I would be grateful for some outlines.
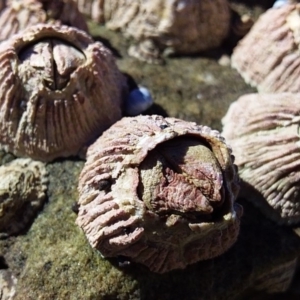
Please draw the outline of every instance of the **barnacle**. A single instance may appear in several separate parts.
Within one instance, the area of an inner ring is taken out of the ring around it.
[[[95,138],[116,121],[121,118],[123,102],[127,89],[126,81],[118,69],[111,52],[100,43],[94,41],[84,32],[71,27],[42,24],[30,27],[0,45],[0,139],[1,147],[19,156],[27,156],[38,160],[49,161],[59,157],[76,155],[81,148]]]
[[[228,34],[230,25],[230,10],[227,0],[180,0],[182,1],[158,0],[145,1],[139,0],[134,1],[122,0],[77,0],[79,10],[88,15],[97,22],[104,23],[109,29],[122,31],[125,36],[131,37],[137,42],[129,50],[129,54],[147,62],[156,63],[161,61],[161,55],[164,51],[169,53],[186,54],[195,53],[217,47],[221,44]]]
[[[88,31],[88,28],[85,20],[83,16],[79,11],[76,4],[71,0],[57,0],[53,1],[49,0],[9,0],[3,6],[0,17],[0,41],[5,40],[15,34],[30,26],[36,25],[40,23],[50,23],[63,24],[76,27],[81,30]]]
[[[299,144],[300,104],[300,98],[298,94],[284,93],[277,94],[251,94],[240,97],[236,102],[232,103],[226,115],[223,119],[223,134],[232,147],[236,158],[235,162],[238,166],[240,176],[243,180],[243,187],[240,192],[253,203],[262,209],[263,212],[272,219],[280,223],[295,223],[300,221],[300,207],[299,203],[300,187],[300,174],[299,170],[300,162]]]
[[[106,257],[122,256],[145,265],[152,271],[161,273],[180,268],[184,268],[189,264],[219,255],[228,249],[236,241],[239,230],[239,221],[241,214],[241,207],[234,202],[238,192],[238,178],[231,151],[219,133],[207,127],[173,118],[164,118],[160,116],[139,116],[132,118],[123,118],[112,126],[88,149],[87,160],[79,179],[79,214],[76,222],[83,230],[92,246],[96,248]]]
[[[272,8],[261,15],[248,34],[239,42],[232,55],[232,67],[239,72],[246,82],[257,88],[259,92],[265,92],[269,93],[278,92],[300,92],[300,57],[299,53],[300,11],[300,4],[287,4],[277,8]]]

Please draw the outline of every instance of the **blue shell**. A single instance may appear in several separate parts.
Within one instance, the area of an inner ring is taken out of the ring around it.
[[[140,86],[139,87],[131,91],[125,103],[125,113],[130,116],[135,116],[141,113],[150,107],[153,103],[153,99],[148,89],[144,87]]]

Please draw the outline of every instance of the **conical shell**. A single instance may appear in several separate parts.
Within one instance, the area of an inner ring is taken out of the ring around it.
[[[128,0],[109,0],[83,1],[77,0],[80,11],[91,11],[93,20],[100,22],[104,22],[109,29],[122,31],[127,36],[134,38],[138,45],[130,49],[129,54],[133,54],[139,58],[150,62],[154,62],[153,56],[157,51],[161,54],[166,48],[172,53],[190,54],[217,47],[221,44],[228,34],[230,25],[230,12],[227,0],[185,0],[181,1],[171,0],[154,0],[148,1],[138,0],[134,1]],[[151,40],[151,48],[145,46],[144,41]]]
[[[55,23],[59,25],[63,24],[75,27],[88,32],[88,28],[83,16],[79,11],[76,4],[70,0],[57,0],[53,1],[47,0],[9,0],[6,6],[1,13],[0,18],[0,41],[4,41],[13,35],[28,27],[42,23]]]
[[[221,254],[233,245],[238,236],[241,207],[234,203],[238,190],[238,178],[231,151],[219,133],[207,127],[173,118],[164,118],[160,116],[140,116],[131,118],[123,118],[112,126],[88,149],[87,160],[79,178],[79,214],[76,222],[84,231],[91,245],[100,251],[104,257],[115,257],[120,256],[145,265],[152,271],[162,273],[175,269],[184,268],[189,264],[214,257]]]
[[[254,94],[244,95],[231,105],[226,115],[223,119],[223,134],[233,149],[240,176],[246,184],[241,190],[241,193],[264,211],[267,216],[280,223],[295,223],[300,221],[300,144],[299,140],[300,108],[300,98],[299,94],[283,93],[278,94]]]
[[[100,43],[94,42],[87,34],[74,28],[65,26],[43,25],[37,25],[27,29],[19,35],[15,35],[8,41],[0,45],[0,142],[4,149],[20,156],[25,156],[44,161],[49,161],[59,157],[76,155],[81,148],[98,136],[113,123],[121,118],[123,97],[126,90],[126,83],[124,77],[118,70],[111,52]]]
[[[277,92],[300,92],[300,61],[299,46],[300,40],[299,36],[300,30],[300,4],[297,5],[287,4],[279,8],[271,8],[262,15],[254,25],[250,31],[240,42],[234,50],[232,57],[232,66],[239,72],[246,82],[257,88],[259,92],[266,92],[270,93]]]

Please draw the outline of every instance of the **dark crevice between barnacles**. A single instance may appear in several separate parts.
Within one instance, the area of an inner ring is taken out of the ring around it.
[[[27,45],[19,51],[18,56],[20,61],[19,66],[19,75],[21,79],[25,84],[27,92],[31,92],[36,89],[38,84],[41,84],[52,91],[59,90],[63,90],[67,85],[70,80],[70,76],[78,67],[84,63],[86,59],[84,53],[75,46],[66,41],[55,38],[49,38],[41,39]]]
[[[223,173],[218,161],[213,153],[209,144],[201,139],[191,136],[184,136],[175,138],[159,145],[153,150],[149,152],[147,156],[140,166],[140,177],[138,189],[138,195],[144,202],[147,208],[163,218],[168,218],[172,215],[176,215],[193,222],[203,222],[214,221],[222,217],[225,209],[225,214],[229,209],[225,203],[226,190],[223,184]]]

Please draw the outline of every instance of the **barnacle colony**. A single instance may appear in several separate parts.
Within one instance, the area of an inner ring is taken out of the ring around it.
[[[91,245],[99,250],[104,257],[123,256],[130,260],[146,265],[150,270],[161,273],[180,268],[184,268],[189,264],[219,255],[228,249],[236,240],[239,230],[239,221],[242,208],[234,202],[238,192],[238,178],[231,151],[219,133],[207,127],[173,118],[164,118],[156,115],[123,118],[104,132],[88,150],[86,163],[81,173],[79,181],[79,210],[77,223],[84,231]]]
[[[44,161],[49,161],[59,157],[74,155],[87,143],[95,138],[122,116],[123,97],[127,92],[127,87],[124,77],[118,70],[111,52],[100,43],[94,41],[84,32],[71,27],[40,24],[26,29],[21,34],[17,34],[1,44],[0,50],[0,144],[5,150],[21,156],[25,156]]]

